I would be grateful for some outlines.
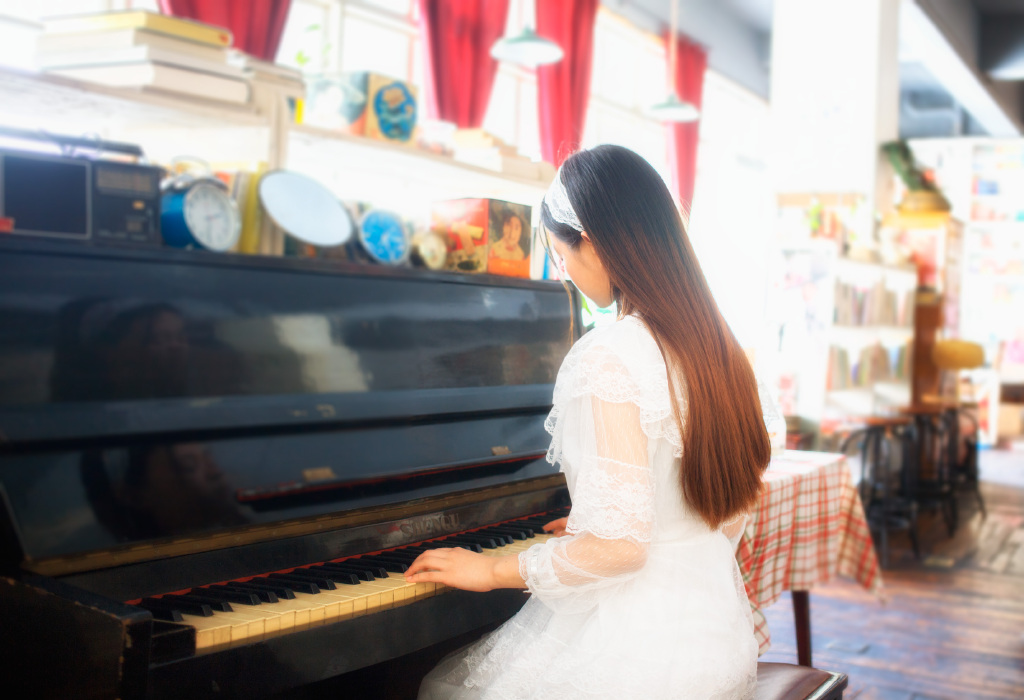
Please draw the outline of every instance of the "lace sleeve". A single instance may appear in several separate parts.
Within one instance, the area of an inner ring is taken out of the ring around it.
[[[571,431],[571,435],[564,435],[561,457],[563,467],[574,474],[573,505],[567,524],[567,535],[533,547],[520,555],[520,571],[529,590],[551,608],[566,612],[580,612],[593,606],[597,599],[595,592],[627,582],[645,564],[654,521],[654,487],[648,460],[648,438],[642,427],[640,407],[631,402],[613,403],[589,394],[574,399],[564,408],[562,429]]]

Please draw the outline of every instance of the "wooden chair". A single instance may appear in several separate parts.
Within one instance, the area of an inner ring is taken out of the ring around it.
[[[957,493],[954,487],[953,468],[950,458],[953,437],[950,433],[950,423],[947,419],[947,408],[942,401],[900,408],[900,412],[914,420],[914,436],[910,463],[906,466],[908,478],[912,479],[911,495],[921,508],[939,509],[946,524],[949,536],[953,537],[957,529],[959,517]]]
[[[915,499],[915,484],[911,481],[916,473],[906,468],[908,453],[915,451],[910,441],[912,422],[907,416],[868,416],[863,419],[864,427],[851,433],[842,444],[841,451],[845,453],[853,445],[857,445],[861,458],[861,477],[859,489],[866,517],[872,530],[879,533],[878,546],[882,568],[889,566],[889,531],[907,529],[915,556],[921,558],[917,534],[917,521],[918,505]],[[893,441],[899,443],[901,465],[896,468],[891,450]]]
[[[848,683],[847,675],[803,666],[781,663],[759,662],[757,672],[757,684],[754,700],[841,700]]]

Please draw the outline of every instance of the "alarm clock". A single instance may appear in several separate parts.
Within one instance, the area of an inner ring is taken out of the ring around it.
[[[412,240],[411,255],[412,260],[417,264],[432,270],[443,270],[446,266],[448,254],[448,245],[446,236],[435,231],[424,231],[414,236]]]
[[[362,219],[359,229],[359,240],[362,247],[371,258],[377,262],[392,265],[404,262],[408,257],[410,250],[410,243],[403,220],[394,213],[382,210],[370,210]]]
[[[240,235],[241,221],[237,206],[224,184],[215,178],[185,175],[175,178],[167,185],[161,199],[161,232],[167,245],[178,248],[196,248],[224,252],[234,247]]]

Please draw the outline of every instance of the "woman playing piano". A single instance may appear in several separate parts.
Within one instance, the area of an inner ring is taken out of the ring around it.
[[[422,683],[420,698],[560,698],[678,698],[736,700],[753,696],[757,653],[749,607],[733,552],[747,512],[753,507],[771,454],[752,369],[715,303],[669,191],[656,171],[636,153],[617,146],[603,146],[574,154],[564,163],[542,203],[541,216],[558,266],[586,296],[603,306],[618,303],[618,321],[587,333],[569,352],[558,374],[547,428],[553,437],[547,458],[565,473],[573,504],[569,517],[546,526],[558,536],[519,555],[496,559],[456,548],[425,552],[406,573],[410,581],[432,581],[463,589],[527,588],[532,597],[515,617],[482,640],[446,658]]]

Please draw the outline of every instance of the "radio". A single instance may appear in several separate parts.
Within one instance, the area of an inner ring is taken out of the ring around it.
[[[160,168],[116,161],[87,159],[24,151],[0,150],[0,233],[81,241],[102,244],[160,246]]]

